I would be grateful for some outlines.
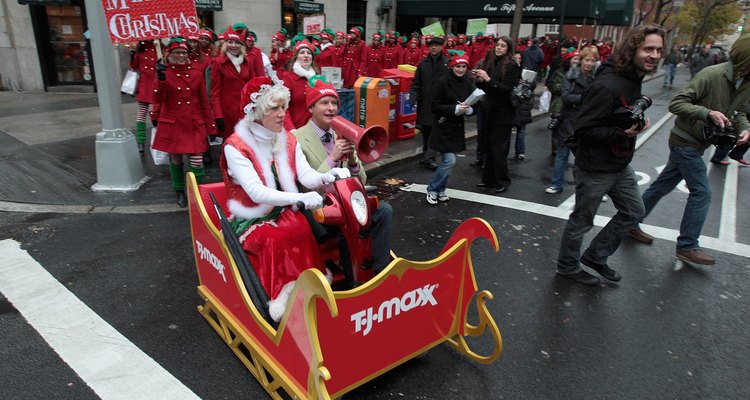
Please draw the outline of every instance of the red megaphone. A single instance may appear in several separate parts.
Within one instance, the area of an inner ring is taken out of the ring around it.
[[[331,125],[338,137],[342,137],[352,142],[355,146],[358,158],[365,163],[369,163],[378,159],[384,152],[388,145],[388,133],[382,126],[374,125],[367,128],[362,128],[340,116],[336,116],[332,121]]]

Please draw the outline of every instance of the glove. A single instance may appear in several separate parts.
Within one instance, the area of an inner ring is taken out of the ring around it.
[[[153,127],[157,127],[157,122],[159,122],[155,119],[153,119],[151,120],[152,124]]]
[[[165,63],[164,65],[161,61],[157,62],[155,69],[156,71],[157,80],[164,81],[166,80],[166,73],[165,75],[166,68]]]
[[[319,193],[315,192],[309,192],[305,193],[299,194],[299,197],[297,201],[303,203],[306,210],[313,210],[321,207],[323,203],[323,198]]]
[[[347,178],[351,176],[349,170],[345,168],[332,168],[329,172],[322,174],[322,184],[326,184],[334,182],[338,178]]]
[[[218,118],[214,120],[216,121],[215,122],[217,129],[223,132],[225,127],[224,124],[224,119],[222,118]]]

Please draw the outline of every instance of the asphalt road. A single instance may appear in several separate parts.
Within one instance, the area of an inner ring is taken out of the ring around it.
[[[388,199],[394,209],[394,253],[412,260],[432,259],[461,221],[474,216],[485,218],[496,231],[502,248],[496,255],[485,242],[474,248],[474,265],[480,289],[489,289],[495,296],[489,306],[505,340],[503,356],[491,365],[476,364],[443,345],[344,396],[353,399],[575,399],[744,399],[750,391],[748,359],[750,251],[750,222],[740,206],[750,200],[744,190],[750,171],[734,165],[709,171],[714,196],[702,243],[718,260],[716,267],[693,267],[674,263],[676,230],[687,195],[678,189],[662,200],[643,228],[658,235],[651,246],[626,240],[609,263],[623,275],[621,283],[588,288],[555,276],[555,259],[573,186],[556,196],[543,193],[552,172],[546,119],[527,126],[527,160],[511,162],[513,185],[500,197],[477,189],[478,170],[469,166],[474,145],[460,159],[449,182],[451,202],[427,207],[423,188],[431,174],[414,162],[398,165],[373,177],[375,181],[393,177],[407,184]],[[263,390],[195,309],[199,301],[187,213],[61,215],[0,213],[0,239],[15,239],[60,284],[194,394],[203,399],[267,398]],[[3,293],[0,299],[1,385],[4,399],[87,399],[100,397],[37,332],[43,327],[32,325]],[[632,166],[642,175],[643,190],[666,162],[669,121],[641,145]],[[644,92],[655,100],[648,114],[653,124],[663,117],[672,92],[662,88],[660,79],[644,84]],[[611,202],[602,203],[599,214],[603,219],[615,214]],[[134,398],[127,387],[120,398]],[[398,336],[384,346],[398,346]]]

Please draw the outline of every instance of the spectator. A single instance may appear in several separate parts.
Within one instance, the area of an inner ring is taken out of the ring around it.
[[[520,161],[525,160],[525,135],[526,125],[532,122],[532,112],[534,100],[532,95],[528,100],[520,104],[516,110],[517,114],[516,127],[515,155],[516,159]],[[519,53],[514,53],[514,58],[519,68],[522,64],[522,55]],[[527,82],[533,92],[536,85],[535,81],[533,82]],[[522,78],[518,83],[525,82]]]
[[[191,170],[194,174],[198,183],[202,183],[204,173],[203,154],[208,148],[207,135],[215,133],[214,119],[207,95],[204,76],[193,67],[188,57],[188,45],[186,40],[179,38],[172,38],[166,49],[167,65],[159,62],[156,67],[156,79],[154,83],[154,109],[151,114],[152,123],[158,130],[152,146],[155,149],[170,153],[170,169],[171,185],[177,194],[177,203],[179,207],[185,207],[187,203],[183,166],[183,156],[188,155]]]
[[[431,149],[441,154],[441,162],[433,174],[427,188],[427,202],[432,205],[449,201],[446,191],[447,181],[456,162],[456,153],[464,151],[466,146],[464,123],[465,115],[472,115],[473,108],[464,102],[472,92],[474,88],[472,82],[466,77],[469,61],[468,56],[456,54],[452,57],[449,63],[450,72],[435,82],[432,94],[431,108],[434,116],[433,129],[429,145]]]
[[[664,75],[663,87],[667,87],[672,88],[673,83],[676,72],[676,67],[679,62],[679,54],[676,49],[676,46],[673,45],[666,57],[664,63],[665,72]]]
[[[523,61],[522,68],[537,72],[539,72],[541,65],[544,60],[544,53],[538,46],[538,40],[530,37],[527,43],[527,47],[522,53],[523,57]]]
[[[598,274],[611,281],[619,281],[622,277],[607,265],[607,260],[617,249],[631,227],[645,215],[634,170],[629,165],[633,158],[637,134],[648,127],[648,121],[642,127],[635,123],[629,126],[622,126],[615,112],[624,110],[640,96],[643,77],[657,67],[664,44],[664,31],[656,26],[637,26],[627,33],[611,58],[600,67],[594,80],[582,96],[574,125],[574,136],[576,140],[575,165],[576,202],[562,235],[557,264],[557,274],[585,285],[596,285],[600,282],[597,277],[581,269],[579,262],[595,270]],[[593,239],[585,252],[581,255],[582,238],[592,227],[596,212],[605,193],[611,197],[618,212]]]
[[[699,53],[693,55],[689,65],[690,69],[691,77],[692,79],[699,71],[708,66],[714,65],[714,58],[711,54],[711,44],[706,44]]]
[[[432,91],[434,83],[442,79],[448,72],[447,64],[449,59],[442,55],[442,48],[444,43],[444,39],[439,37],[435,37],[429,40],[429,54],[418,64],[410,90],[410,97],[412,104],[417,110],[417,127],[420,131],[423,141],[422,145],[423,153],[423,157],[420,163],[429,169],[434,170],[438,167],[435,161],[435,152],[429,148],[429,140],[434,120],[430,103],[432,99]]]
[[[484,90],[486,94],[483,104],[484,123],[487,137],[487,154],[482,179],[478,186],[494,189],[495,193],[503,193],[511,183],[508,168],[507,158],[509,150],[511,133],[516,119],[516,109],[511,105],[510,94],[520,79],[520,70],[513,57],[514,49],[512,40],[507,37],[502,37],[497,40],[494,52],[488,52],[483,69],[474,69],[474,74],[478,87]]]
[[[690,192],[684,210],[676,245],[676,255],[679,259],[697,264],[714,265],[716,260],[699,247],[699,237],[710,206],[712,194],[707,174],[707,169],[702,157],[703,153],[710,143],[704,139],[702,128],[709,124],[724,127],[731,122],[739,134],[738,146],[745,145],[750,137],[750,124],[745,113],[749,107],[750,87],[747,82],[750,77],[750,35],[744,35],[735,41],[730,52],[730,61],[703,69],[674,97],[669,106],[669,111],[677,116],[669,138],[670,155],[667,164],[657,178],[644,193],[642,199],[645,206],[645,218],[654,208],[661,198],[672,191],[678,183],[684,179]],[[630,231],[630,236],[641,242],[649,243],[654,239],[638,228]],[[740,109],[733,121],[727,118]]]

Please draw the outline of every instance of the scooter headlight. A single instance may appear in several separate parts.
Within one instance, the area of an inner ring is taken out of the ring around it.
[[[351,193],[350,202],[355,217],[360,224],[364,226],[366,224],[368,216],[368,208],[366,199],[364,195],[361,191],[355,191]]]

